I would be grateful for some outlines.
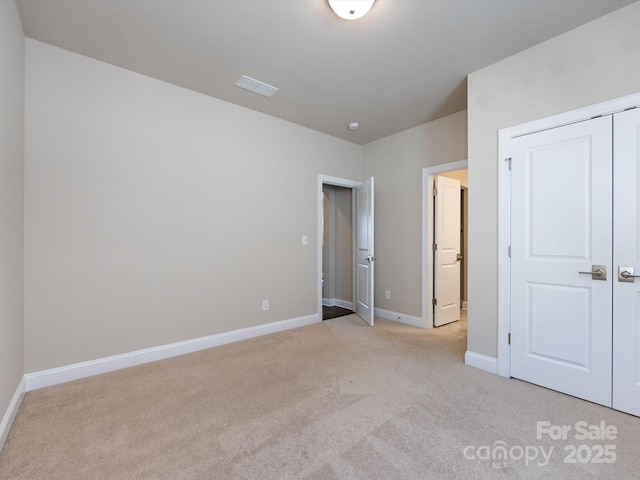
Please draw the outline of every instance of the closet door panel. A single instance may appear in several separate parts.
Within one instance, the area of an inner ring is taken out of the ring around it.
[[[640,276],[640,177],[639,173],[640,155],[640,108],[614,115],[614,258],[615,278],[613,290],[613,408],[635,415],[640,417],[640,278],[619,279],[619,267],[628,267],[623,270]]]
[[[606,406],[611,406],[612,290],[611,271],[612,249],[612,117],[601,117],[595,119],[518,137],[512,141],[511,235],[511,376]],[[588,272],[601,270],[596,276]]]

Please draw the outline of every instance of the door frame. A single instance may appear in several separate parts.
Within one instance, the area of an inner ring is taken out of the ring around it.
[[[422,250],[422,320],[421,328],[433,328],[433,310],[431,301],[434,297],[434,288],[433,281],[434,265],[431,244],[432,246],[434,238],[433,215],[434,204],[433,193],[433,179],[436,175],[456,170],[468,169],[468,159],[458,161],[425,168],[422,169],[422,240],[421,244]]]
[[[336,177],[320,174],[318,174],[317,193],[317,275],[318,322],[322,322],[323,316],[322,291],[322,285],[323,235],[322,223],[323,207],[323,185],[329,185],[350,188],[352,191],[352,251],[355,251],[355,205],[353,201],[354,189],[362,182],[353,180]],[[352,258],[352,303],[355,309],[355,258]]]
[[[635,107],[640,107],[640,94],[634,94],[551,116],[504,129],[498,130],[498,156],[497,160],[498,174],[498,321],[497,344],[497,374],[504,377],[510,377],[511,371],[509,336],[511,328],[511,313],[510,309],[511,285],[509,252],[511,224],[511,180],[509,172],[509,160],[511,156],[511,142],[514,138],[591,119],[598,116],[614,114]]]

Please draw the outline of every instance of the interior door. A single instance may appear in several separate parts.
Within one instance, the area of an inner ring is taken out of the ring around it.
[[[374,326],[374,264],[375,260],[374,253],[374,178],[372,177],[355,188],[356,202],[356,250],[355,254],[356,262],[356,312],[368,325]]]
[[[520,137],[512,140],[511,245],[511,376],[611,407],[612,329],[612,279],[616,276],[612,269],[612,117],[602,117],[587,121]],[[637,293],[629,294],[630,301],[637,302]],[[600,268],[607,274],[591,275]],[[631,247],[636,254],[638,245]]]
[[[614,239],[613,306],[613,407],[640,417],[640,278],[618,278],[618,267],[630,267],[622,270],[634,275],[640,275],[640,179],[639,171],[640,159],[640,109],[634,109],[614,115],[614,186]]]
[[[440,326],[460,319],[460,237],[460,210],[461,206],[460,181],[442,176],[437,176],[435,180],[435,186],[437,194],[434,199],[434,293],[436,301],[434,308],[434,326]]]

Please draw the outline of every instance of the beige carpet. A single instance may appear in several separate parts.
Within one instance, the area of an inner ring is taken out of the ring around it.
[[[515,380],[504,379],[464,365],[465,325],[461,322],[434,330],[421,330],[379,319],[371,329],[353,315],[306,327],[28,393],[0,458],[0,479],[12,479],[436,479],[511,478],[534,479],[640,479],[640,419]],[[616,439],[576,440],[574,426],[578,421],[617,426]],[[573,426],[567,440],[536,439],[537,421]],[[614,463],[590,463],[605,458],[597,445],[605,445],[616,457]],[[505,460],[486,458],[499,444],[509,449]],[[564,463],[572,448],[580,454],[577,463]],[[544,464],[540,448],[546,453],[553,447],[548,464]],[[531,458],[535,449],[538,459],[519,458],[526,450]]]

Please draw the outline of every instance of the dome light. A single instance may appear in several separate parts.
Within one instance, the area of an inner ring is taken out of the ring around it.
[[[329,5],[336,15],[347,20],[354,20],[360,18],[367,14],[376,0],[328,0]]]

